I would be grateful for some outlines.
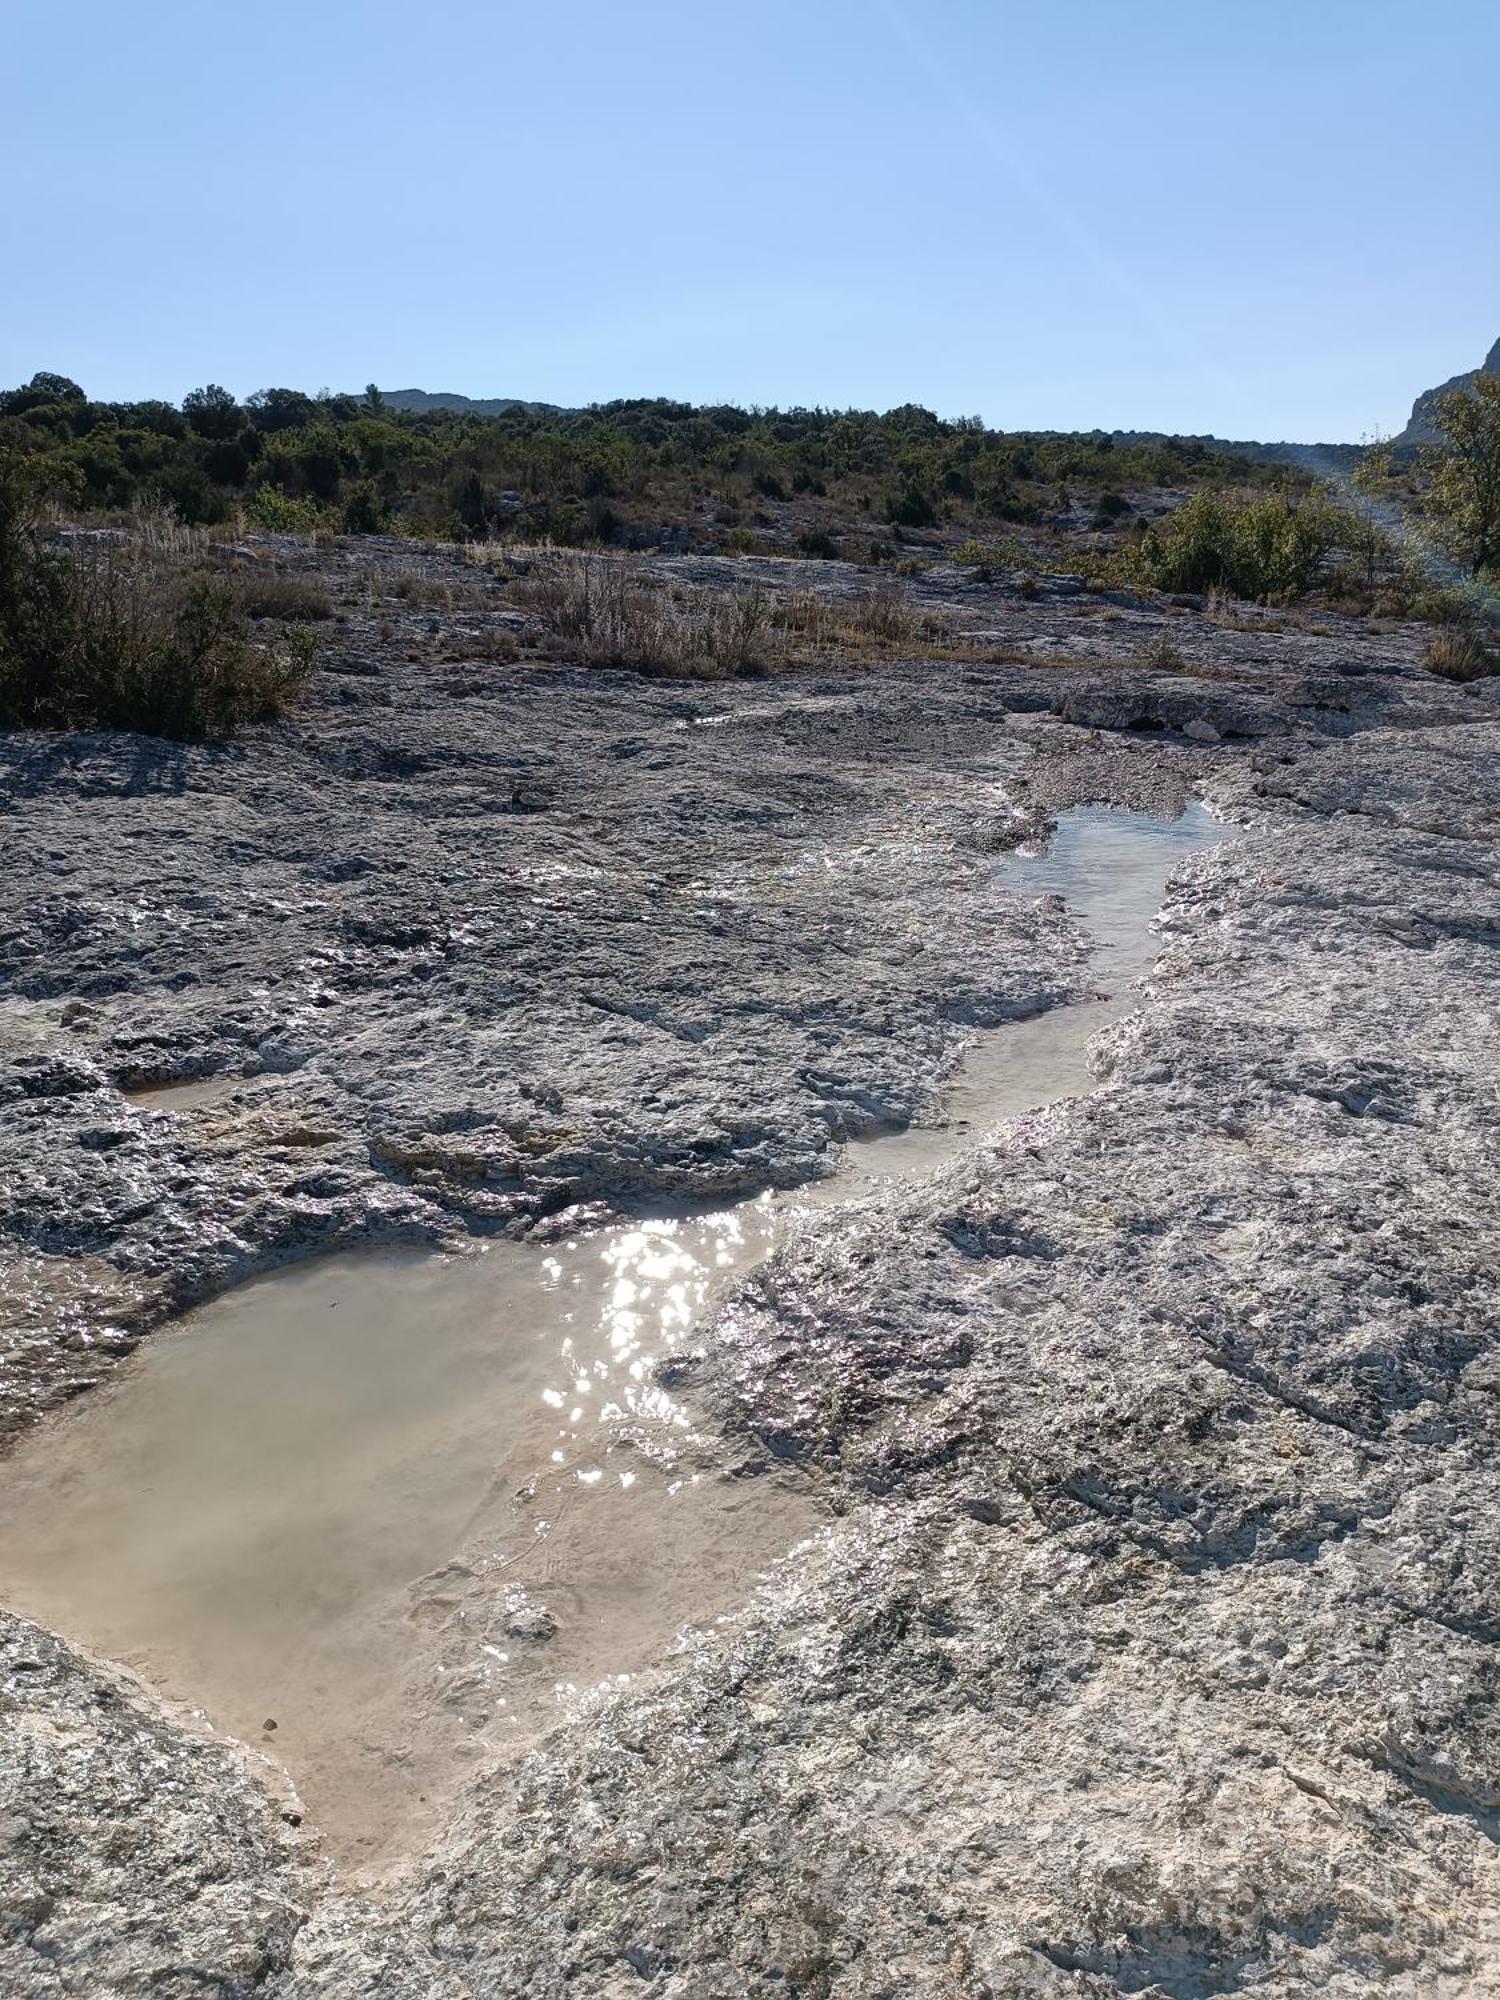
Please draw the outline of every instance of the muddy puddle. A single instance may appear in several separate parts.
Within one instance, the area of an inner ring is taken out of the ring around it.
[[[823,1205],[933,1173],[1004,1120],[1083,1091],[1091,1085],[1087,1051],[1095,1036],[1138,1003],[1133,983],[1149,970],[1158,952],[1152,925],[1173,871],[1187,857],[1218,844],[1226,830],[1202,806],[1193,803],[1178,820],[1164,820],[1112,808],[1080,808],[1063,813],[1046,848],[1023,848],[995,863],[995,886],[1030,897],[1060,895],[1092,941],[1089,975],[1101,996],[977,1034],[962,1055],[943,1097],[940,1122],[906,1129],[847,1147],[834,1175],[798,1197]]]
[[[1111,996],[993,1031],[975,1041],[944,1100],[947,1123],[851,1145],[827,1182],[716,1212],[627,1222],[547,1246],[498,1242],[471,1258],[383,1250],[324,1258],[247,1283],[155,1337],[99,1391],[29,1434],[0,1469],[0,1598],[135,1673],[284,1769],[334,1858],[358,1874],[419,1850],[468,1773],[572,1713],[580,1692],[639,1672],[680,1630],[744,1601],[757,1573],[818,1525],[816,1502],[786,1474],[740,1476],[657,1377],[656,1363],[704,1322],[716,1297],[821,1209],[933,1171],[1006,1118],[1086,1086],[1086,1042],[1129,1002],[1128,983],[1153,957],[1149,925],[1174,865],[1219,832],[1200,810],[1173,824],[1094,810],[1066,814],[1047,853],[998,863],[996,886],[1028,895],[1063,894],[1097,939],[1096,981]]]
[[[557,1717],[576,1691],[639,1667],[681,1627],[742,1600],[754,1574],[815,1523],[808,1500],[769,1479],[730,1479],[680,1406],[653,1382],[653,1363],[693,1323],[713,1285],[767,1253],[774,1221],[764,1206],[614,1229],[544,1248],[501,1242],[474,1258],[387,1251],[326,1257],[249,1282],[161,1333],[99,1391],[26,1441],[0,1471],[0,1593],[9,1604],[86,1644],[284,1765],[335,1856],[359,1864],[412,1848],[478,1753],[521,1743]]]
[[[213,1076],[174,1083],[146,1085],[122,1092],[126,1101],[144,1110],[186,1111],[225,1101],[245,1085],[245,1077],[236,1076]]]

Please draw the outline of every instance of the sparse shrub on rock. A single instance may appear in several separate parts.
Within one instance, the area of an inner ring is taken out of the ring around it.
[[[996,571],[1024,566],[1026,558],[1023,551],[1013,542],[1002,545],[970,537],[953,549],[950,560],[956,565],[973,569],[980,581],[989,582]]]
[[[837,560],[839,556],[838,545],[826,530],[816,529],[803,532],[798,539],[798,553],[805,557],[818,560]]]
[[[1500,652],[1486,642],[1481,632],[1476,627],[1457,625],[1438,632],[1424,652],[1423,665],[1428,671],[1454,682],[1467,683],[1500,675]]]
[[[311,669],[313,648],[305,634],[290,632],[268,646],[252,643],[231,583],[202,573],[183,572],[156,558],[113,550],[80,556],[44,546],[32,515],[25,481],[16,467],[0,462],[0,727],[119,729],[185,740],[227,734],[239,725],[280,714]]]
[[[765,650],[769,613],[764,594],[756,590],[724,592],[715,597],[679,597],[645,581],[622,560],[607,557],[579,556],[565,559],[517,590],[517,597],[543,639],[583,664],[690,678],[719,679],[765,671],[769,663]]]
[[[273,619],[288,622],[319,622],[333,618],[334,607],[326,589],[313,578],[277,571],[251,571],[237,575],[231,588],[237,607],[252,619]]]

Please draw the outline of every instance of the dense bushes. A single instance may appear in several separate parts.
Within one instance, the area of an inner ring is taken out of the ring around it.
[[[973,417],[947,422],[914,405],[886,412],[705,408],[662,400],[628,400],[571,412],[519,407],[495,416],[393,409],[376,395],[311,397],[289,388],[266,389],[242,404],[218,384],[192,391],[179,411],[161,402],[98,404],[61,377],[43,376],[0,397],[0,446],[30,459],[47,490],[73,505],[102,510],[168,501],[188,522],[217,523],[242,508],[260,526],[315,525],[352,532],[383,530],[464,538],[518,537],[583,543],[671,527],[698,535],[726,509],[775,510],[755,522],[790,549],[801,534],[838,533],[857,520],[916,530],[955,525],[991,535],[997,523],[1044,521],[1068,483],[1113,492],[1124,486],[1192,486],[1229,480],[1297,483],[1302,475],[1223,454],[1195,441],[1115,441],[1107,435],[1018,435],[989,431]]]
[[[1345,507],[1321,495],[1205,493],[1196,494],[1159,523],[1134,529],[1135,539],[1104,565],[1106,580],[1194,594],[1215,593],[1272,604],[1287,604],[1312,597],[1340,611],[1479,629],[1493,619],[1493,599],[1481,584],[1456,584],[1443,578],[1409,538],[1398,538],[1357,504]]]
[[[1446,540],[1475,578],[1500,569],[1500,374],[1482,373],[1475,377],[1471,388],[1452,391],[1439,398],[1435,411],[1442,442],[1425,454],[1425,467],[1431,482],[1431,501]]]
[[[1134,556],[1142,580],[1159,589],[1190,594],[1221,590],[1235,596],[1269,602],[1286,602],[1309,593],[1341,534],[1339,511],[1314,496],[1294,500],[1277,493],[1249,499],[1207,492],[1196,495],[1159,525],[1147,529]]]
[[[311,643],[295,632],[266,645],[252,644],[232,588],[220,579],[180,570],[158,557],[107,552],[78,556],[47,548],[40,541],[19,470],[0,460],[0,727],[121,729],[180,739],[226,734],[241,724],[279,714],[311,668]]]

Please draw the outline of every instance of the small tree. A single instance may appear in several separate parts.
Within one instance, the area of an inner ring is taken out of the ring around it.
[[[1362,452],[1351,473],[1351,483],[1356,491],[1372,498],[1384,497],[1391,483],[1397,477],[1397,466],[1394,449],[1390,440],[1379,433],[1364,441]]]
[[[19,415],[34,409],[52,405],[65,404],[81,408],[87,400],[83,389],[70,379],[54,373],[42,371],[35,374],[25,386],[7,391],[0,395],[0,413]]]
[[[182,412],[197,435],[212,440],[226,440],[234,437],[240,428],[243,420],[237,401],[228,390],[217,384],[209,384],[189,392],[183,399]]]
[[[42,400],[60,402],[84,402],[86,398],[84,390],[71,379],[53,372],[42,371],[33,375],[28,386],[29,393]]]
[[[271,387],[257,392],[248,399],[247,408],[252,422],[259,431],[270,433],[306,425],[313,421],[315,414],[314,401],[302,392],[283,387]]]
[[[1474,576],[1500,565],[1500,375],[1482,372],[1474,378],[1472,390],[1457,389],[1438,398],[1435,415],[1443,443],[1427,449],[1423,458],[1432,478],[1432,500],[1454,548]]]

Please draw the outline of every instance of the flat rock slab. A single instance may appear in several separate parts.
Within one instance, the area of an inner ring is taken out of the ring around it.
[[[6,743],[5,1026],[0,1121],[5,1252],[23,1275],[0,1348],[0,1407],[17,1427],[99,1377],[163,1316],[279,1259],[372,1235],[439,1243],[476,1230],[538,1231],[578,1202],[727,1196],[815,1176],[840,1140],[929,1105],[970,1028],[1090,991],[1082,939],[1065,911],[995,894],[989,859],[1061,801],[1206,793],[1239,836],[1185,876],[1170,902],[1148,1008],[1109,1032],[1095,1094],[1021,1120],[925,1185],[829,1212],[737,1292],[675,1381],[733,1450],[791,1464],[826,1497],[829,1524],[746,1603],[622,1691],[596,1693],[521,1762],[476,1778],[446,1831],[373,1901],[339,1891],[247,1758],[31,1626],[7,1621],[0,1688],[0,1985],[23,1996],[747,1996],[1480,1995],[1500,1992],[1494,1648],[1500,1625],[1496,1458],[1500,735],[1489,699],[1418,675],[1414,635],[1227,629],[1197,615],[1013,598],[936,576],[920,588],[1023,659],[896,663],[706,688],[428,658],[410,626],[348,625],[351,659],[294,727],[215,752],[100,738]],[[134,1093],[214,1075],[226,1093],[154,1106]],[[1167,623],[1182,667],[1143,660]]]

